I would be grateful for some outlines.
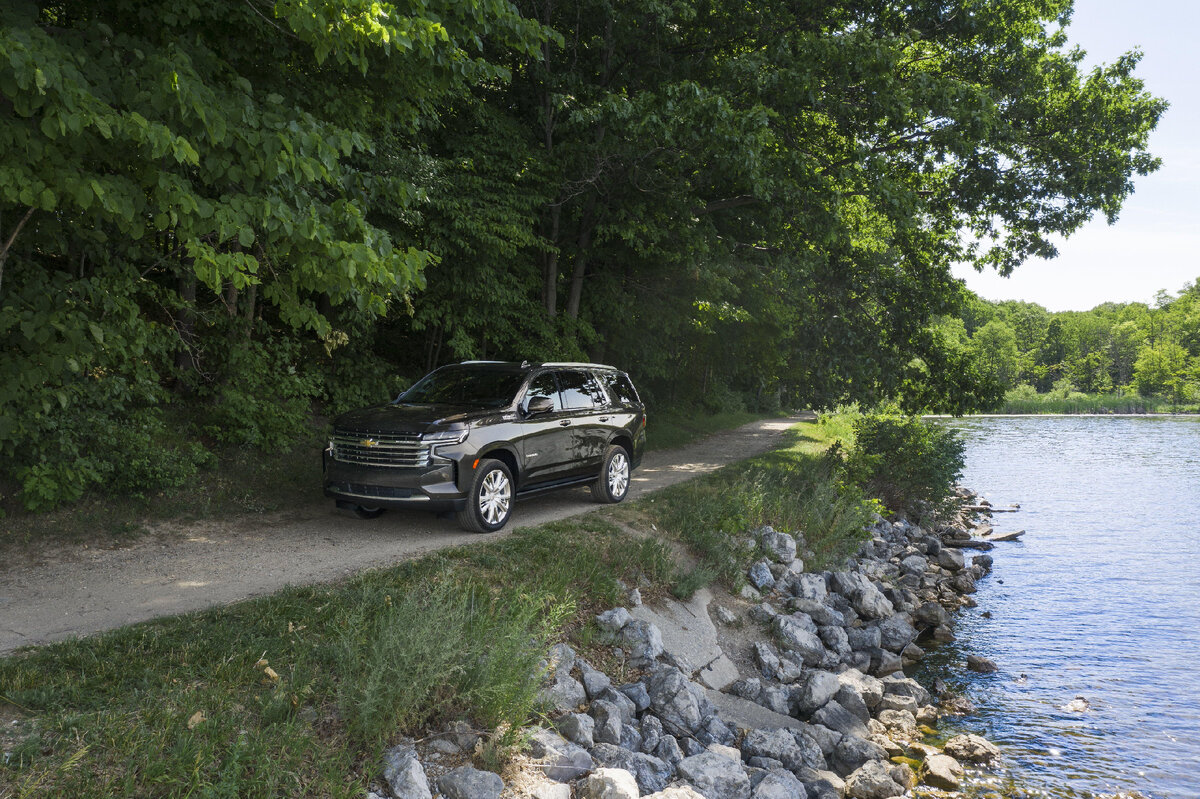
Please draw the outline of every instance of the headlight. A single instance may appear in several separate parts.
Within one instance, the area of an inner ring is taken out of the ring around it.
[[[429,443],[434,447],[457,444],[465,440],[469,432],[469,428],[464,428],[460,429],[453,429],[438,431],[424,433],[421,438],[423,442]]]

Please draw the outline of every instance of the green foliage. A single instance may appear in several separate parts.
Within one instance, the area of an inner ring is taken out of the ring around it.
[[[886,413],[863,415],[854,421],[855,445],[844,463],[845,474],[872,496],[877,497],[891,510],[912,515],[917,518],[940,513],[956,482],[961,476],[964,463],[964,445],[954,431],[916,418]]]
[[[486,587],[445,579],[407,587],[402,595],[368,596],[367,601],[383,602],[387,609],[369,608],[363,611],[374,623],[352,622],[340,656],[340,669],[345,677],[338,701],[350,735],[367,746],[379,746],[398,732],[416,733],[429,721],[468,712],[488,729],[523,724],[532,714],[540,685],[538,664],[569,610],[547,596],[494,597]]]

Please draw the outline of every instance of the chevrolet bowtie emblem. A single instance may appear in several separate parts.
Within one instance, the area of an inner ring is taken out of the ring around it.
[[[378,445],[378,441],[372,438],[365,438],[359,442],[361,446],[368,447],[374,447]]]

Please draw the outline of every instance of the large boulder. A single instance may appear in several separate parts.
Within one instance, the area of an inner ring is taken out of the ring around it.
[[[893,779],[890,768],[880,761],[871,761],[866,763],[847,777],[845,781],[845,795],[854,799],[887,799],[905,794],[905,788]]]
[[[747,576],[751,585],[758,590],[764,592],[770,592],[775,586],[776,581],[770,569],[770,562],[764,559],[753,564],[749,570]]]
[[[970,734],[965,734],[952,737],[946,741],[944,749],[945,753],[959,761],[964,761],[978,763],[987,763],[999,757],[1001,753],[998,747],[981,736]]]
[[[798,684],[797,689],[792,692],[792,698],[796,705],[797,709],[802,715],[807,716],[821,708],[835,696],[841,686],[838,676],[831,672],[819,670],[813,670],[808,672],[802,683]]]
[[[594,734],[595,722],[591,716],[581,713],[567,713],[555,721],[555,727],[563,737],[572,742],[586,748],[590,748],[595,743]]]
[[[904,614],[897,614],[879,623],[879,628],[881,636],[881,646],[889,651],[899,653],[917,637],[917,631],[910,623]]]
[[[628,654],[628,663],[635,668],[645,668],[653,664],[659,655],[663,654],[664,648],[661,632],[658,627],[651,623],[643,620],[634,620],[623,626],[618,639],[625,648]]]
[[[863,673],[855,669],[850,669],[839,674],[838,679],[841,684],[852,688],[859,693],[868,708],[874,708],[881,701],[883,694],[883,684],[880,679]]]
[[[504,789],[504,784],[500,776],[492,772],[479,770],[469,766],[464,766],[454,769],[441,776],[437,781],[438,790],[448,799],[498,799]]]
[[[793,773],[787,770],[777,768],[769,771],[758,783],[754,788],[751,799],[808,799],[808,795],[803,783],[799,781]]]
[[[748,759],[752,757],[769,758],[779,762],[791,772],[803,768],[820,768],[824,766],[824,760],[818,748],[813,759],[812,745],[806,749],[800,745],[792,732],[784,729],[767,730],[759,729],[750,729],[741,743],[741,752]]]
[[[801,614],[799,618],[788,616],[777,616],[773,621],[773,626],[782,646],[795,654],[802,659],[805,665],[812,666],[819,664],[826,653],[824,646],[819,637],[800,620],[809,618]]]
[[[867,725],[836,701],[832,700],[812,715],[811,722],[815,724],[819,724],[844,735],[854,735],[866,739],[870,733]]]
[[[912,697],[918,705],[930,704],[931,695],[922,685],[912,678],[906,677],[901,674],[895,674],[882,678],[881,683],[885,694],[905,696]]]
[[[789,534],[776,531],[769,527],[763,529],[760,541],[763,552],[774,562],[782,564],[789,564],[796,558],[797,550],[796,540]]]
[[[678,670],[672,667],[664,667],[652,673],[647,681],[647,689],[650,701],[650,710],[659,717],[665,730],[675,735],[694,736],[714,713],[715,709],[701,688],[690,681]]]
[[[579,781],[576,786],[576,796],[580,799],[639,799],[641,794],[633,774],[626,770],[613,768],[600,768]]]
[[[549,779],[559,782],[567,782],[575,779],[592,770],[595,764],[591,755],[581,747],[564,739],[556,733],[548,729],[540,728],[530,736],[529,747],[531,756],[540,762],[538,766]]]
[[[869,740],[853,735],[844,735],[834,752],[831,764],[840,775],[850,775],[865,764],[872,761],[885,761],[889,758],[887,751],[881,746]]]
[[[619,709],[613,703],[602,700],[597,700],[592,703],[589,711],[594,721],[593,740],[598,743],[621,744],[623,723]]]
[[[564,669],[559,669],[551,677],[549,682],[540,692],[540,702],[558,713],[572,711],[585,702],[587,697],[584,687],[579,681],[575,679]]]
[[[922,781],[931,786],[949,791],[956,791],[960,786],[963,775],[963,771],[960,765],[953,757],[943,754],[938,754],[926,758],[922,768]]]
[[[683,759],[677,766],[677,773],[679,777],[692,785],[705,797],[720,797],[720,799],[749,799],[751,792],[750,780],[740,761],[735,760],[718,753],[708,751]]]
[[[799,598],[823,602],[828,595],[828,590],[826,580],[822,575],[809,573],[795,575],[790,581],[790,588],[793,595]]]
[[[431,799],[432,795],[425,772],[417,757],[415,746],[408,744],[402,744],[387,751],[384,756],[384,778],[396,799]]]
[[[964,568],[965,564],[965,559],[964,555],[960,549],[948,547],[942,548],[940,546],[936,554],[938,564],[943,568],[955,572]]]

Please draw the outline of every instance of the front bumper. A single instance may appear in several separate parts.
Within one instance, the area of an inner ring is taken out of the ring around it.
[[[450,510],[459,511],[466,507],[467,499],[456,483],[456,468],[454,463],[444,463],[422,468],[393,468],[364,466],[344,463],[332,459],[325,452],[324,461],[324,494],[334,499],[370,507],[423,509],[438,512]]]

